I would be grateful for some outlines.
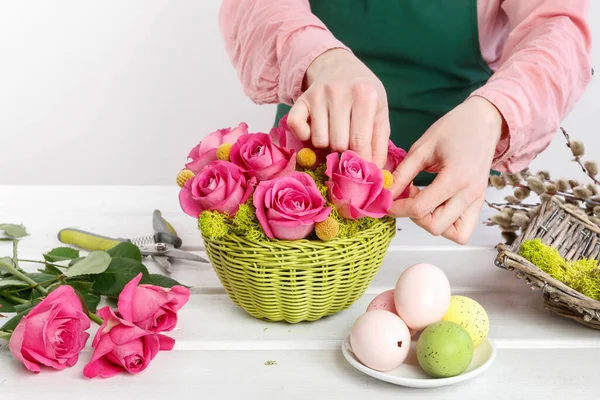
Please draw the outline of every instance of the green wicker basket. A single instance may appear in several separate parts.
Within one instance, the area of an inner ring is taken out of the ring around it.
[[[232,301],[256,318],[293,323],[316,320],[336,313],[349,307],[362,296],[380,268],[390,243],[396,232],[396,219],[385,217],[354,237],[345,239],[336,239],[326,242],[314,240],[251,242],[242,237],[230,234],[216,240],[203,237],[208,256],[221,282]]]

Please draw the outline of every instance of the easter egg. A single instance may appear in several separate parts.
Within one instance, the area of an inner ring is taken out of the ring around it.
[[[383,310],[397,314],[394,302],[394,289],[392,289],[381,293],[374,298],[367,307],[367,311],[379,310]]]
[[[451,292],[450,288],[450,284],[446,276],[441,269],[431,264],[422,263],[416,264],[406,269],[400,276],[397,282],[394,292],[394,303],[399,316],[412,330],[421,330],[433,323],[440,321],[447,311],[450,303]]]
[[[464,328],[454,322],[446,321],[440,321],[429,326],[422,332],[417,342],[417,358],[420,365],[425,372],[432,377],[439,378],[450,377],[459,375],[464,372],[471,362],[474,354],[474,348],[473,343],[469,334]]]
[[[379,371],[388,371],[397,367],[403,363],[407,356],[411,345],[411,337],[407,326],[397,315],[383,310],[373,310],[364,314],[357,319],[352,328],[350,335],[350,343],[352,351],[361,363],[370,368]]]
[[[450,321],[460,325],[470,334],[474,346],[477,347],[486,339],[489,329],[489,321],[487,313],[481,305],[473,299],[463,296],[452,296],[449,307],[443,318],[444,321]]]

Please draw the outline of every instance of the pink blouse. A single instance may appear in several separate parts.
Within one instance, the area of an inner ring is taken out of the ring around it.
[[[549,145],[561,122],[581,96],[591,79],[591,34],[586,19],[590,0],[477,0],[479,34],[482,56],[495,73],[484,86],[473,92],[471,96],[481,96],[494,104],[504,117],[508,127],[508,136],[498,144],[493,167],[501,171],[516,172],[524,168]],[[331,48],[346,48],[311,11],[308,0],[223,0],[220,13],[220,25],[228,53],[239,76],[246,94],[257,104],[284,103],[297,99],[302,94],[302,82],[307,68],[316,57]]]

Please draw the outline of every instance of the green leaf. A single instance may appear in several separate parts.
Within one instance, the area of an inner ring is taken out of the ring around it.
[[[37,270],[41,272],[41,273],[53,275],[55,276],[63,274],[62,273],[62,271],[56,267],[55,267],[51,265],[46,265],[45,269],[43,270]]]
[[[74,259],[73,259],[69,262],[68,267],[70,267],[77,263],[78,262],[84,259],[86,257],[79,257]]]
[[[2,257],[0,260],[1,263],[7,264],[14,267],[14,264],[12,258],[8,257]],[[3,273],[10,273],[6,268],[0,265],[0,272]]]
[[[75,249],[67,247],[59,247],[53,249],[47,253],[43,255],[45,260],[48,262],[56,262],[66,260],[71,260],[79,258],[79,251]]]
[[[13,239],[16,239],[28,236],[26,229],[23,225],[9,224],[0,224],[0,230],[3,230],[6,235],[7,236]]]
[[[29,311],[30,310],[41,302],[41,300],[36,300],[34,301],[29,303],[23,304],[19,304],[14,307],[16,313],[21,313],[25,311]]]
[[[111,256],[107,252],[101,251],[94,251],[82,260],[76,263],[71,267],[65,271],[64,276],[71,277],[92,274],[99,274],[105,271],[109,266],[111,262]]]
[[[9,287],[27,287],[31,286],[27,283],[23,281],[16,279],[4,279],[0,280],[0,289],[5,289]]]
[[[0,312],[5,313],[15,312],[15,307],[19,304],[17,303],[0,296]]]
[[[79,291],[87,307],[88,311],[95,313],[97,310],[98,304],[100,303],[101,297],[97,294],[95,293],[91,290],[82,290],[84,291]]]
[[[150,280],[151,284],[162,287],[166,288],[170,288],[174,286],[184,286],[175,280],[164,275],[158,274],[151,274],[150,276]]]
[[[140,273],[144,274],[144,278],[149,279],[149,273],[147,269],[142,263],[135,260],[124,258],[115,258],[104,272],[98,275],[94,283],[93,290],[102,295],[111,296],[117,296],[123,289],[126,284]]]
[[[25,274],[37,283],[42,283],[56,278],[56,276],[51,274],[41,273],[37,272],[39,273],[31,273]]]
[[[17,326],[23,317],[27,315],[31,310],[31,308],[27,310],[19,313],[9,320],[2,326],[1,330],[4,331],[12,332]]]
[[[78,280],[67,280],[66,283],[67,285],[72,286],[75,290],[82,291],[87,290],[92,288],[93,284],[93,282]]]
[[[135,260],[141,263],[142,259],[142,256],[139,248],[133,244],[128,242],[123,242],[106,251],[113,258],[123,258]]]

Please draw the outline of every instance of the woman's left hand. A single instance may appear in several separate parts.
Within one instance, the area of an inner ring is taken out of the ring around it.
[[[411,148],[406,157],[394,173],[394,183],[391,189],[395,199],[421,171],[425,171],[438,174],[433,182],[422,190],[412,187],[408,198],[394,202],[389,212],[393,217],[409,217],[417,224],[435,236],[442,236],[460,244],[466,244],[474,231],[485,196],[489,174],[496,147],[501,137],[504,123],[501,114],[490,102],[480,97],[472,97],[451,111],[430,127],[427,131]]]

